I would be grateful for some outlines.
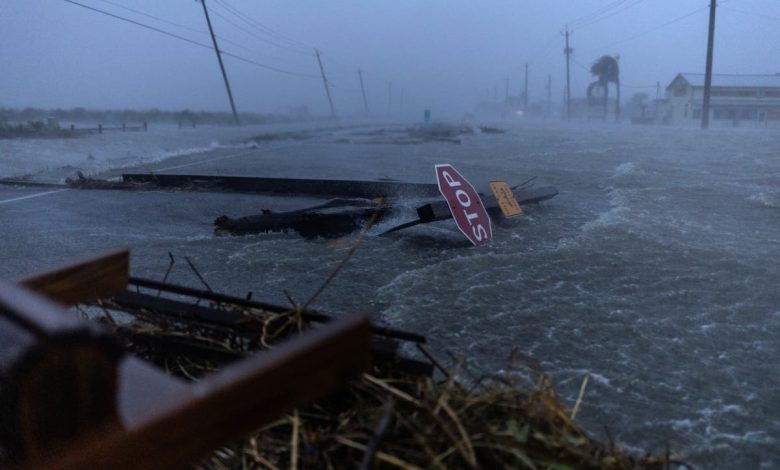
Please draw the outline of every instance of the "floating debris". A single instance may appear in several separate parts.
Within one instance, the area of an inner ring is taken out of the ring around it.
[[[486,134],[505,134],[507,131],[504,129],[486,126],[480,126],[479,128],[481,133]]]

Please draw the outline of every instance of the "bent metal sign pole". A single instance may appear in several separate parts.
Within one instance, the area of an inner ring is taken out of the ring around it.
[[[486,210],[476,190],[462,175],[449,164],[437,164],[435,168],[437,177],[438,188],[445,199],[456,223],[461,232],[475,245],[485,244],[492,240],[492,233],[491,222]]]

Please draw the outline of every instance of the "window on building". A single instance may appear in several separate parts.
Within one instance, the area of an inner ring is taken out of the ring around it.
[[[754,90],[743,90],[723,89],[713,88],[710,95],[717,97],[756,97],[758,93]]]
[[[736,110],[730,109],[715,109],[713,113],[713,119],[718,120],[736,120],[737,116]]]

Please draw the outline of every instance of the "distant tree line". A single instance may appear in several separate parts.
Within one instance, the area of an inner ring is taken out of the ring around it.
[[[29,123],[43,121],[49,118],[55,118],[61,122],[119,124],[123,123],[160,122],[176,123],[219,124],[229,125],[233,123],[232,113],[223,112],[195,111],[187,109],[178,111],[154,109],[144,110],[125,109],[121,110],[98,110],[79,107],[68,109],[49,109],[28,107],[20,109],[0,107],[0,126],[4,123],[7,128],[9,123]],[[316,118],[310,115],[307,108],[303,107],[284,109],[275,114],[239,113],[242,124],[260,124],[298,120],[308,120]]]

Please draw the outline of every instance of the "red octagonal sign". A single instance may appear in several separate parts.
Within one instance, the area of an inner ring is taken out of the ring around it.
[[[439,164],[435,166],[439,190],[447,202],[454,219],[461,232],[475,245],[480,245],[492,241],[492,234],[491,221],[477,192],[471,184],[456,170],[450,164]]]

